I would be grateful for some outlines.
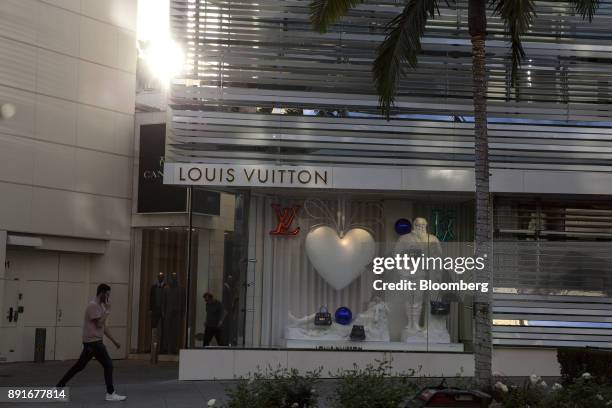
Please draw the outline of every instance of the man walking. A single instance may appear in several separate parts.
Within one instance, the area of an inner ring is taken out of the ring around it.
[[[203,343],[204,348],[208,346],[213,337],[215,338],[219,346],[225,345],[222,339],[221,326],[223,319],[223,307],[221,303],[213,297],[215,296],[208,292],[203,295],[206,305],[206,315],[204,336]]]
[[[104,334],[114,344],[116,348],[120,348],[120,344],[115,340],[109,330],[105,327],[105,323],[110,313],[111,305],[109,299],[111,288],[105,284],[100,284],[97,288],[95,300],[92,300],[87,306],[85,312],[83,330],[83,350],[77,362],[73,365],[59,382],[56,387],[65,387],[68,382],[74,375],[83,370],[90,360],[94,357],[104,367],[104,375],[106,386],[106,401],[124,401],[127,397],[115,393],[113,383],[112,374],[113,370],[112,361],[103,342]]]

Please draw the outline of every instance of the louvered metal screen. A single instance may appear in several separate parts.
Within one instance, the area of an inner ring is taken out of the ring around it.
[[[496,344],[506,345],[570,346],[612,347],[612,204],[604,200],[593,202],[563,199],[502,199],[497,200],[495,207],[494,284],[498,292],[494,296],[494,338]]]
[[[493,319],[494,317],[493,344],[511,346],[580,347],[585,346],[603,348],[612,348],[612,298],[608,297],[520,295],[513,294],[495,294],[494,298]]]
[[[470,43],[465,28],[467,9],[465,0],[440,9],[440,15],[430,22],[418,68],[402,80],[394,119],[386,122],[378,114],[370,69],[376,46],[383,39],[384,25],[403,7],[403,2],[367,1],[324,35],[313,32],[308,21],[309,1],[258,0],[254,1],[172,0],[172,26],[189,55],[186,74],[176,80],[172,88],[171,135],[168,151],[169,160],[201,162],[315,163],[345,165],[470,167],[473,149]],[[609,171],[612,157],[612,130],[609,126],[612,98],[612,1],[604,0],[593,24],[584,23],[565,2],[538,2],[538,19],[525,39],[528,57],[521,71],[519,93],[510,86],[508,47],[502,36],[502,24],[492,17],[488,47],[490,134],[493,167]]]
[[[308,21],[309,1],[257,0],[171,0],[173,32],[189,56],[186,73],[173,82],[167,160],[182,162],[252,163],[342,165],[470,167],[473,163],[473,140],[470,42],[464,26],[467,19],[466,0],[450,4],[429,24],[418,69],[409,72],[400,85],[396,109],[389,122],[379,116],[370,70],[376,47],[383,38],[385,24],[403,7],[404,2],[366,1],[323,36],[313,32]],[[610,172],[612,168],[612,0],[604,0],[592,25],[582,21],[566,2],[537,2],[538,17],[524,41],[528,56],[521,70],[518,92],[510,85],[508,44],[502,39],[502,23],[491,17],[487,51],[490,151],[493,168],[541,169]],[[534,316],[549,321],[605,322],[601,310],[609,310],[608,298],[612,209],[580,206],[551,206],[544,217],[536,207],[514,208],[497,203],[495,252],[497,286],[512,293],[496,297],[495,315],[498,322],[516,320],[528,326],[496,325],[495,340],[499,344],[563,344],[565,340],[579,344],[607,344],[609,330],[577,327],[563,329],[528,325]],[[600,297],[575,300],[577,315],[559,307],[574,292]]]

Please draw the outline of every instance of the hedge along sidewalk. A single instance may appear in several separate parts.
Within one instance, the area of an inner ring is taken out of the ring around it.
[[[335,378],[325,381],[327,388],[326,397],[320,396],[321,375],[323,368],[300,375],[297,369],[287,369],[280,366],[276,368],[268,367],[241,379],[238,384],[227,390],[228,398],[224,406],[228,408],[308,408],[328,406],[334,408],[381,408],[396,407],[403,401],[414,396],[420,388],[418,383],[426,379],[415,379],[416,369],[410,370],[400,375],[393,374],[390,360],[376,360],[364,368],[360,368],[355,365],[353,369],[328,373]],[[223,406],[214,400],[208,406]],[[426,381],[432,381],[429,377]]]
[[[570,381],[581,376],[583,373],[587,372],[601,380],[607,379],[608,384],[612,384],[612,350],[597,349],[589,348],[559,348],[557,351],[557,358],[561,368],[561,375],[564,382]]]

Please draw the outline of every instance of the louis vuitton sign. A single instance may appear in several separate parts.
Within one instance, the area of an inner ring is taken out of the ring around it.
[[[264,187],[291,187],[314,188],[330,188],[332,184],[332,172],[330,168],[320,167],[255,165],[233,165],[199,164],[168,163],[165,165],[164,178],[164,184],[208,185],[213,186],[241,186]]]
[[[362,167],[342,166],[301,166],[245,164],[236,165],[211,163],[174,163],[166,162],[164,169],[164,184],[177,185],[282,188],[347,189],[389,191],[409,190],[418,191],[474,191],[474,169],[452,169],[428,167],[416,167],[394,166],[384,167],[366,166]]]

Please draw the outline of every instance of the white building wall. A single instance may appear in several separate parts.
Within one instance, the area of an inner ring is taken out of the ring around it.
[[[110,323],[125,344],[128,310],[128,287],[130,272],[130,219],[131,215],[136,56],[136,0],[1,0],[0,8],[0,103],[13,103],[16,107],[15,117],[0,122],[0,230],[12,232],[103,240],[107,243],[105,255],[89,255],[79,268],[85,274],[79,278],[90,298],[99,282],[111,283],[115,303]],[[125,347],[115,357],[125,356]]]

